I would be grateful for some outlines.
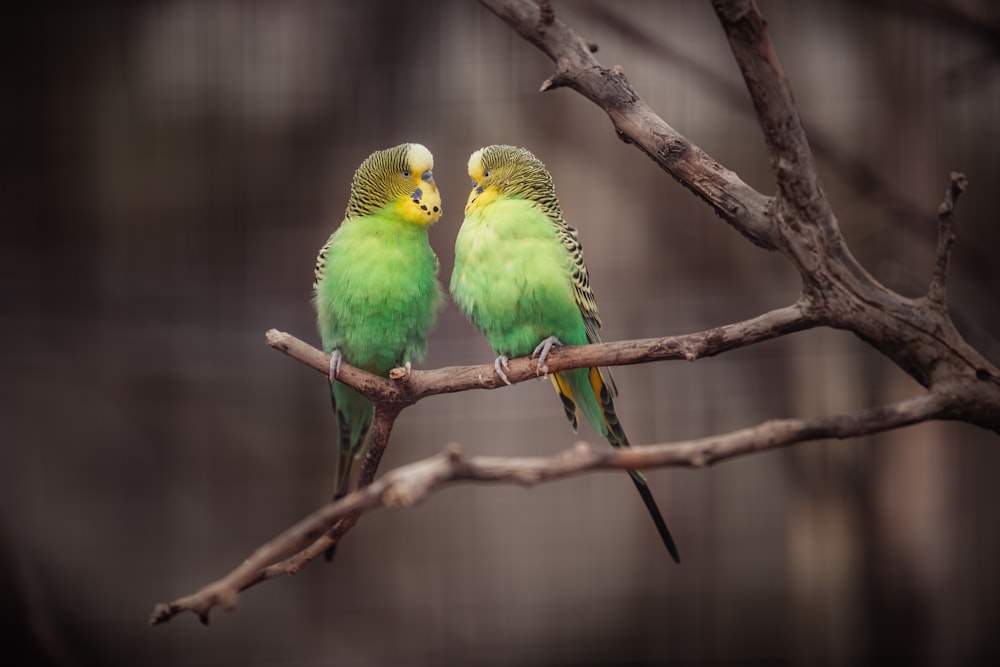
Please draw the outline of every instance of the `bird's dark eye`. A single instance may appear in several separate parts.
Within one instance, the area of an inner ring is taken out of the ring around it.
[[[410,170],[408,169],[404,169],[401,173],[404,178],[410,178],[412,174]]]
[[[485,178],[490,176],[490,172],[489,170],[485,170],[483,173],[483,177]]]
[[[428,170],[424,172],[423,172],[421,176],[421,180],[429,182],[433,179],[433,175],[432,170]]]

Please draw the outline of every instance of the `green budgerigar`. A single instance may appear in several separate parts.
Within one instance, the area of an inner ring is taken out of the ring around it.
[[[336,379],[342,361],[383,377],[396,367],[410,367],[411,362],[421,360],[426,350],[426,340],[444,298],[438,279],[438,259],[429,245],[428,227],[442,215],[441,199],[433,177],[433,157],[429,150],[420,144],[410,143],[375,152],[362,162],[354,175],[345,218],[319,252],[316,263],[313,301],[323,350],[331,356],[330,377],[333,406],[337,418],[339,455],[335,497],[343,496],[348,488],[352,463],[361,450],[373,418],[373,406],[366,398]]]
[[[538,358],[539,371],[547,373],[546,358],[553,345],[578,345],[598,342],[601,322],[576,231],[564,221],[551,177],[543,163],[526,149],[495,144],[472,153],[467,167],[473,183],[456,243],[456,259],[449,289],[455,302],[478,330],[484,333],[497,356],[494,366],[498,375],[506,382],[509,358],[531,354]],[[576,431],[580,411],[591,425],[616,448],[629,445],[613,403],[614,385],[606,370],[591,368],[558,372],[550,375],[571,424]],[[641,472],[628,471],[673,559],[680,563],[678,551]]]

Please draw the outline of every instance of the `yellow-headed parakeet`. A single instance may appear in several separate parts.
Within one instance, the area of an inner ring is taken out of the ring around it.
[[[388,376],[390,370],[421,359],[426,351],[426,340],[444,298],[437,276],[439,261],[429,245],[428,227],[442,215],[441,199],[433,177],[433,157],[429,150],[420,144],[410,143],[372,153],[355,172],[344,220],[321,249],[316,260],[313,302],[324,353],[331,354],[330,375],[333,405],[338,425],[339,462],[335,498],[347,493],[352,463],[360,452],[373,418],[373,405],[360,394],[335,379],[343,361],[380,376]]]
[[[456,240],[456,259],[449,289],[455,302],[478,330],[484,333],[497,356],[494,366],[502,380],[510,357],[537,355],[539,370],[547,373],[545,360],[553,344],[578,345],[599,342],[600,319],[577,234],[564,220],[550,175],[542,162],[526,149],[496,144],[472,153],[467,168],[474,184],[465,209],[465,218]],[[579,413],[616,448],[630,445],[613,406],[615,389],[609,375],[599,367],[555,372],[551,377],[571,425],[576,431]],[[678,551],[641,472],[629,471],[671,557],[679,563]]]

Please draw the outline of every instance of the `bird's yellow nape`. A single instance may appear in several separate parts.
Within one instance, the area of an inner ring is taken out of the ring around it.
[[[420,225],[429,225],[439,220],[442,214],[441,197],[433,177],[433,157],[430,151],[422,144],[412,143],[409,147],[406,157],[406,168],[401,176],[407,181],[407,196],[399,200],[395,206],[397,213],[409,222]]]

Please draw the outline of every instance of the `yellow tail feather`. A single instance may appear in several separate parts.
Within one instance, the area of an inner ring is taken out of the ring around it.
[[[567,376],[560,373],[555,373],[550,376],[554,386],[562,402],[565,412],[567,418],[570,422],[575,434],[578,428],[578,409]]]

